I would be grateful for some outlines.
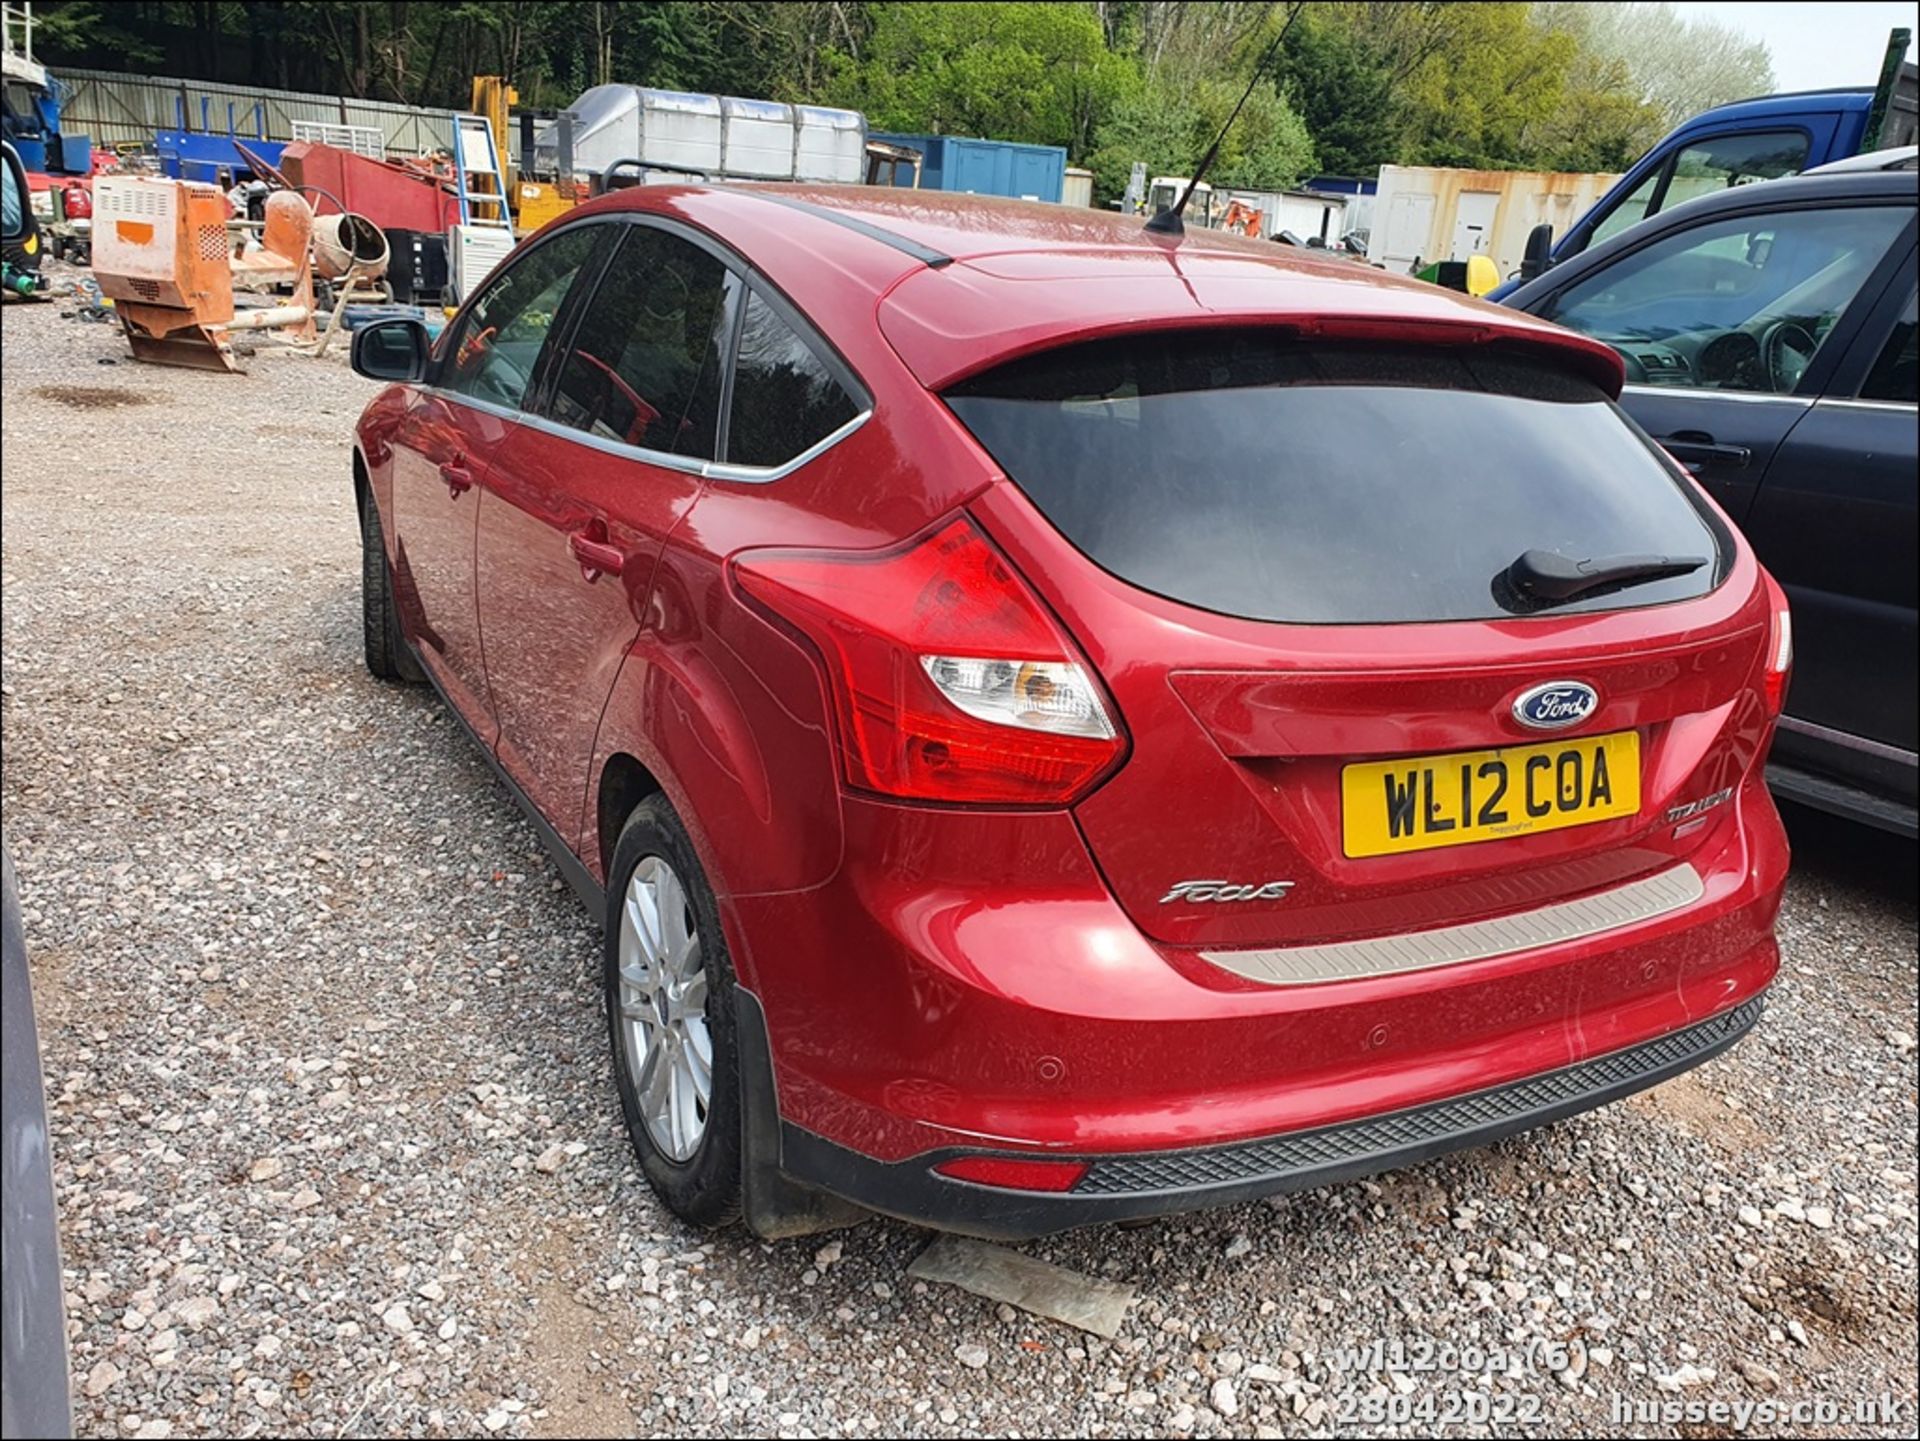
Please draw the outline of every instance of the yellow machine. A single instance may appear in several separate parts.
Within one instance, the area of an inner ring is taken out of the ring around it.
[[[543,181],[521,172],[510,183],[509,205],[517,234],[532,233],[586,198],[584,187],[568,178]],[[484,75],[473,77],[471,113],[484,117],[492,133],[497,155],[510,156],[509,129],[511,107],[518,103],[517,91],[500,76]],[[531,165],[531,156],[521,155],[521,166]]]
[[[531,233],[569,210],[586,197],[584,182],[570,182],[564,186],[552,182],[527,179],[523,176],[515,182],[516,228],[523,233]]]

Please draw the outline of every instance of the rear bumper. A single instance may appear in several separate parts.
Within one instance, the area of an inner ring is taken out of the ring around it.
[[[943,1177],[931,1168],[957,1156],[1006,1155],[1030,1159],[1034,1154],[952,1147],[890,1164],[864,1156],[789,1123],[781,1128],[782,1169],[795,1180],[866,1208],[922,1224],[994,1239],[1025,1239],[1079,1226],[1183,1212],[1343,1181],[1419,1162],[1450,1151],[1480,1145],[1602,1105],[1675,1076],[1728,1049],[1755,1025],[1766,1002],[1763,992],[1709,1019],[1669,1034],[1548,1072],[1424,1105],[1353,1121],[1224,1146],[1074,1157],[1089,1167],[1070,1191],[1038,1192],[984,1186]]]
[[[1591,901],[1496,918],[1500,953],[1489,953],[1472,934],[1394,937],[1393,955],[1426,945],[1407,967],[1363,944],[1318,957],[1283,953],[1206,957],[1149,943],[1114,902],[1068,819],[1047,816],[935,815],[848,802],[848,858],[835,882],[808,891],[724,898],[723,913],[740,980],[763,1005],[779,1121],[855,1156],[886,1165],[967,1149],[1068,1157],[1177,1153],[1249,1143],[1403,1113],[1579,1065],[1674,1034],[1727,1012],[1766,990],[1779,963],[1773,928],[1788,861],[1784,834],[1764,787],[1754,775],[1715,821],[1715,841],[1693,854],[1694,882],[1684,894],[1623,914],[1637,883],[1596,891]]]

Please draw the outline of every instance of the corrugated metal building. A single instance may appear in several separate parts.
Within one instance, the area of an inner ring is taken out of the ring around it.
[[[54,72],[68,91],[61,110],[65,130],[90,135],[95,145],[152,144],[157,130],[183,128],[220,134],[260,135],[279,141],[293,140],[292,121],[300,120],[378,128],[383,133],[388,154],[409,155],[452,147],[452,112],[379,101],[335,97],[169,77],[152,77],[82,69],[61,69]]]

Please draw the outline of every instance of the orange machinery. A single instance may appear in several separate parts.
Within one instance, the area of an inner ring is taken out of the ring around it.
[[[290,326],[299,339],[314,339],[312,277],[309,250],[313,221],[312,210],[299,195],[282,191],[268,197],[261,243],[235,255],[228,231],[229,200],[218,187],[198,182],[135,176],[103,175],[95,181],[92,270],[104,296],[112,299],[136,360],[228,371],[237,369],[228,335],[231,330]],[[291,284],[293,293],[287,304],[236,312],[233,295],[236,276],[245,284]]]

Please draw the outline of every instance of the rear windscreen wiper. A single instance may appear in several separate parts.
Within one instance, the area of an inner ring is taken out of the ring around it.
[[[1510,565],[1504,575],[1516,593],[1531,600],[1550,603],[1571,600],[1598,589],[1613,589],[1688,574],[1709,563],[1705,556],[1624,555],[1575,559],[1553,551],[1529,548]]]

